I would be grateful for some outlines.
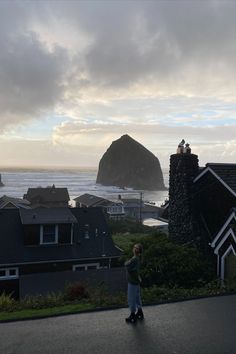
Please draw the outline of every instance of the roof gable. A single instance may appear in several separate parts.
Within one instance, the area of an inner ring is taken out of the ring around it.
[[[117,205],[117,202],[113,202],[105,198],[90,194],[86,193],[74,199],[77,203],[81,203],[82,205],[87,207],[102,206],[106,207],[107,206],[113,205]]]
[[[233,196],[236,197],[236,164],[213,163],[207,163],[206,166],[194,180],[193,182],[195,183],[200,179],[207,173],[211,173],[226,189],[228,189]]]
[[[219,231],[216,235],[211,244],[211,247],[215,248],[217,244],[220,241],[221,237],[224,235],[225,231],[227,235],[230,230],[233,232],[234,231],[230,228],[227,232],[227,229],[232,222],[232,221],[236,221],[236,218],[235,211],[233,208],[233,210],[228,218]]]
[[[53,185],[52,187],[48,187],[44,188],[43,187],[31,188],[28,189],[27,194],[24,195],[24,198],[30,201],[45,202],[59,202],[64,201],[62,202],[67,202],[70,200],[69,195],[67,188],[58,188]]]

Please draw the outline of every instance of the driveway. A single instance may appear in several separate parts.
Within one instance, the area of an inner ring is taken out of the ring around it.
[[[144,307],[145,320],[134,325],[126,324],[124,319],[128,313],[126,309],[78,314],[44,319],[0,324],[0,354],[36,354],[40,353],[61,354],[94,354],[99,353],[140,354],[232,354],[236,353],[236,295],[195,300],[175,303]]]

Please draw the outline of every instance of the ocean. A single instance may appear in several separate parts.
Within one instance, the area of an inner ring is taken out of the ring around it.
[[[126,189],[110,186],[109,187],[96,184],[97,169],[92,169],[74,168],[70,169],[56,168],[58,169],[34,168],[30,169],[16,168],[2,168],[0,171],[4,185],[3,187],[0,187],[0,196],[5,195],[19,198],[23,198],[23,196],[27,191],[29,187],[45,187],[54,185],[57,187],[66,187],[69,193],[72,205],[73,205],[73,199],[85,193],[88,193],[103,197],[112,200],[117,200],[120,193],[123,197],[136,198],[140,198],[140,192],[143,192],[143,200],[154,203],[159,206],[168,196],[168,190],[164,191],[146,191],[134,190],[130,188]],[[163,169],[163,175],[165,185],[168,189],[169,169]]]

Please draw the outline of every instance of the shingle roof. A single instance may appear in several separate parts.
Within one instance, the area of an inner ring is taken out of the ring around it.
[[[20,211],[20,215],[22,224],[54,224],[65,223],[63,224],[70,223],[75,223],[78,221],[77,220],[71,212],[69,208],[63,207],[65,208],[48,208],[26,209],[21,209]]]
[[[17,198],[8,196],[6,195],[2,195],[4,196],[0,197],[0,208],[1,208],[5,207],[9,202],[17,207],[30,208],[30,202],[28,200],[24,199]]]
[[[74,230],[74,243],[71,245],[62,245],[54,244],[50,245],[28,246],[24,246],[23,242],[24,232],[24,228],[21,222],[20,213],[19,209],[0,209],[0,265],[4,265],[30,263],[64,261],[82,261],[87,259],[115,257],[119,257],[121,253],[115,246],[107,227],[102,211],[98,208],[85,209],[81,208],[70,208],[71,212],[78,221],[75,225]],[[90,236],[88,240],[84,236],[84,229],[85,225],[89,225],[89,230]],[[50,209],[44,209],[48,211]]]
[[[106,199],[95,195],[91,195],[91,194],[86,193],[74,199],[76,202],[80,203],[84,206],[88,207],[97,206],[106,206],[114,203]]]
[[[236,194],[236,164],[228,163],[207,163],[205,168],[204,169],[200,171],[199,175],[196,177],[194,181],[196,181],[204,175],[208,171],[215,175],[233,194]]]
[[[229,187],[235,192],[236,192],[236,164],[214,163],[208,163],[207,162],[206,167],[210,167]]]
[[[67,188],[58,188],[53,185],[52,187],[48,187],[44,188],[43,187],[31,188],[28,189],[27,194],[24,195],[24,198],[32,202],[39,202],[37,203],[44,202],[67,202],[70,200],[69,195]]]

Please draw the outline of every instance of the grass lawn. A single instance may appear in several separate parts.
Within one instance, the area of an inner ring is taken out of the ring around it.
[[[71,304],[67,305],[41,309],[25,309],[8,312],[6,311],[0,312],[0,321],[28,319],[38,317],[49,317],[55,315],[60,315],[64,314],[80,312],[81,311],[92,310],[96,308],[97,307],[93,304],[88,303],[84,304],[85,303],[81,304]]]

